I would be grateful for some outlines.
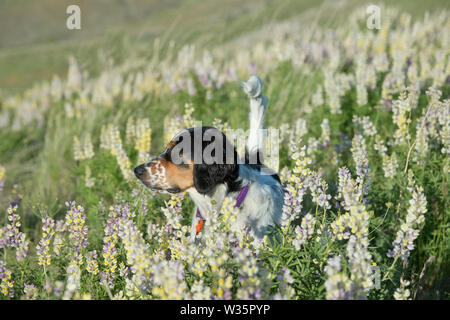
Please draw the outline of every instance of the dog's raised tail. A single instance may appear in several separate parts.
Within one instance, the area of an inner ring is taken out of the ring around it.
[[[252,75],[247,82],[241,82],[241,85],[245,93],[249,96],[250,102],[250,111],[249,115],[250,123],[250,129],[245,152],[246,163],[257,164],[263,164],[264,138],[265,134],[264,119],[268,101],[268,98],[262,94],[262,90],[263,82],[258,76]]]

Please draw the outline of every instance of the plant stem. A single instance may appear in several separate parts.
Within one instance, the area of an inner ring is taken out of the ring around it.
[[[326,208],[324,206],[323,212],[322,225],[323,227],[325,223],[326,213]]]
[[[397,255],[394,260],[392,264],[388,269],[385,274],[385,275],[382,280],[383,281],[387,280],[388,276],[395,265],[398,259],[398,255]]]

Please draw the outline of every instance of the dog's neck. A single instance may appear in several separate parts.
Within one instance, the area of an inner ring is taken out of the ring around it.
[[[225,184],[218,184],[211,194],[201,194],[193,187],[186,190],[197,207],[200,211],[203,217],[207,219],[210,211],[214,210],[219,211],[227,194],[227,188]]]

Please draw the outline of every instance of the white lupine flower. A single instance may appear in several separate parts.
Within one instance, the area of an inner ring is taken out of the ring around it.
[[[78,265],[74,263],[72,263],[68,266],[67,271],[67,276],[68,274],[66,286],[64,294],[62,298],[65,300],[72,299],[78,291],[80,289],[80,285],[81,271]]]
[[[382,162],[383,160],[383,166],[384,176],[387,178],[392,178],[395,176],[396,172],[397,169],[399,165],[398,164],[397,158],[394,152],[391,156],[383,155]]]
[[[292,243],[297,250],[299,250],[302,244],[306,243],[311,236],[313,235],[314,231],[314,226],[316,221],[314,217],[310,214],[307,214],[302,220],[301,225],[295,228],[296,236],[292,242]]]
[[[402,279],[400,281],[400,287],[396,289],[396,290],[394,293],[394,298],[397,300],[408,300],[412,299],[410,297],[411,293],[409,289],[407,288],[410,284],[410,282]]]
[[[414,241],[418,236],[425,220],[424,214],[428,211],[426,210],[427,201],[421,187],[418,187],[412,191],[412,199],[409,200],[409,207],[405,219],[401,225],[399,230],[393,243],[393,249],[389,251],[387,255],[390,257],[399,258],[406,260],[415,246]]]

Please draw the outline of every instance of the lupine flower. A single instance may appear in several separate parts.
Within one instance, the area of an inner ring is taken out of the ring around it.
[[[382,159],[383,163],[383,167],[384,175],[386,178],[392,178],[395,176],[396,172],[397,169],[399,165],[398,164],[397,158],[394,152],[391,156],[383,155]]]
[[[164,142],[167,143],[184,127],[184,123],[183,118],[178,116],[176,117],[170,117],[166,116],[164,119]]]
[[[341,109],[341,101],[340,103],[341,90],[338,86],[334,79],[334,75],[329,72],[325,71],[325,76],[324,87],[327,99],[327,104],[329,105],[331,113],[334,114],[339,114],[342,112]]]
[[[50,281],[47,280],[43,287],[43,288],[47,294],[48,295],[50,295],[52,291],[52,287]]]
[[[319,85],[312,97],[311,99],[311,103],[313,107],[316,107],[322,105],[324,102],[323,95],[323,91],[322,86]]]
[[[327,264],[324,270],[327,274],[327,279],[325,283],[326,293],[326,298],[329,300],[339,300],[348,299],[351,286],[351,282],[347,275],[341,272],[341,256],[335,256],[328,259]]]
[[[6,296],[13,297],[14,295],[14,291],[13,286],[14,288],[14,282],[12,279],[12,273],[6,267],[6,265],[4,261],[0,259],[0,281],[1,279],[0,285],[0,289],[2,294]]]
[[[6,226],[2,227],[0,227],[0,248],[4,248],[4,247],[8,246],[8,231]]]
[[[410,281],[405,281],[407,280],[400,279],[400,287],[396,289],[396,290],[393,295],[396,300],[410,300],[410,291],[407,287],[410,285]]]
[[[291,286],[294,282],[294,278],[292,277],[290,273],[290,269],[283,267],[282,272],[278,274],[276,279],[279,284],[278,287],[278,292],[274,295],[273,299],[276,300],[288,300],[293,298],[294,294],[294,290]]]
[[[127,268],[123,262],[120,262],[119,265],[119,273],[121,277],[126,278],[128,277],[130,272],[128,266]]]
[[[350,206],[350,212],[346,212],[345,214],[339,216],[331,225],[334,236],[339,240],[343,239],[347,239],[353,234],[359,237],[364,236],[368,231],[368,223],[369,215],[365,209],[362,205]]]
[[[192,285],[190,290],[190,294],[193,300],[207,300],[211,298],[212,294],[210,287],[205,284],[202,278],[201,280],[196,280]]]
[[[187,128],[194,127],[195,125],[195,120],[192,116],[192,115],[195,110],[192,104],[190,104],[186,103],[184,108],[183,120],[185,127],[189,127]]]
[[[66,229],[66,226],[65,221],[59,220],[57,220],[55,226],[55,233],[53,243],[53,250],[56,256],[60,256],[61,254],[61,250],[63,249],[64,239],[64,233]]]
[[[110,124],[106,127],[102,127],[101,131],[100,142],[100,148],[109,150],[112,155],[116,157],[118,163],[120,168],[123,175],[126,180],[130,180],[133,175],[131,169],[131,163],[123,147],[122,142],[120,135],[119,129],[114,125]]]
[[[351,213],[340,216],[332,225],[333,233],[337,235],[337,239],[348,239],[347,250],[347,254],[350,271],[350,278],[340,273],[336,275],[337,269],[330,269],[328,283],[327,294],[329,298],[335,299],[339,298],[352,299],[364,299],[368,290],[372,288],[371,271],[371,255],[368,250],[368,226],[369,216],[361,206],[359,208],[351,207]],[[344,282],[346,290],[336,292],[336,287],[342,286],[339,282]]]
[[[351,177],[350,171],[345,167],[341,167],[343,168],[339,168],[338,175],[338,198],[343,200],[341,204],[345,210],[349,210],[351,206],[356,206],[361,200],[361,194],[356,181]]]
[[[101,128],[100,141],[100,148],[103,149],[109,150],[111,149],[111,145],[112,143],[110,137],[108,133],[108,130],[106,126],[102,126]]]
[[[448,147],[450,144],[450,118],[449,113],[450,107],[449,100],[439,101],[443,93],[435,88],[431,87],[425,92],[430,100],[425,110],[423,110],[423,116],[417,120],[416,139],[415,150],[413,160],[422,163],[426,156],[430,148],[432,139],[438,140],[442,145],[441,153],[445,154],[448,153]]]
[[[87,247],[87,237],[88,227],[85,225],[86,217],[84,213],[84,209],[81,205],[76,205],[75,201],[70,202],[65,202],[66,206],[69,207],[65,219],[65,223],[69,232],[69,238],[73,246],[76,248]]]
[[[18,245],[16,249],[16,257],[17,261],[22,261],[27,257],[29,246],[30,241],[27,238],[25,233],[20,233]]]
[[[115,156],[116,158],[122,173],[125,179],[127,180],[131,179],[132,175],[131,169],[131,164],[125,151],[122,145],[120,134],[117,127],[110,125],[108,135],[109,133],[109,138],[111,142],[111,146],[110,150],[111,154]]]
[[[295,122],[295,126],[290,130],[288,138],[291,143],[290,144],[291,146],[295,142],[299,142],[304,135],[308,132],[307,121],[303,119],[299,119]],[[292,154],[292,152],[294,151],[290,150]]]
[[[369,175],[370,169],[368,159],[368,154],[365,141],[363,137],[359,135],[355,135],[352,141],[352,149],[351,147],[352,156],[356,166],[357,179],[357,183],[359,187],[361,194],[363,195],[367,194],[369,186],[367,179]]]
[[[308,181],[311,171],[306,167],[311,163],[311,159],[307,157],[305,152],[306,146],[303,146],[298,152],[298,148],[292,141],[291,146],[292,157],[296,162],[296,164],[290,175],[287,178],[286,192],[284,199],[283,214],[281,224],[284,227],[288,227],[293,220],[300,214],[302,207],[302,201],[308,187]]]
[[[387,151],[387,149],[384,142],[381,137],[377,134],[375,137],[375,142],[373,146],[375,150],[377,150],[380,154],[381,156],[386,155]]]
[[[135,122],[134,117],[129,117],[127,121],[126,130],[126,142],[130,144],[132,144],[135,142],[136,136],[136,126]]]
[[[117,267],[117,249],[116,247],[118,239],[119,222],[118,220],[121,215],[121,207],[116,206],[116,208],[110,207],[109,218],[106,225],[105,230],[105,235],[103,239],[104,244],[102,254],[104,261],[105,268],[103,272],[102,277],[103,281],[112,287],[116,269]]]
[[[377,132],[376,128],[370,120],[368,116],[359,117],[359,116],[354,115],[353,118],[353,122],[359,131],[359,133],[363,135],[363,136],[370,137],[374,136],[378,133]]]
[[[86,255],[86,270],[90,273],[94,275],[97,275],[99,272],[98,264],[97,259],[97,253],[94,249],[94,251],[90,252]]]
[[[179,300],[185,295],[184,292],[187,288],[187,286],[184,280],[184,269],[183,265],[179,262],[165,261],[164,260],[160,261],[156,260],[153,275],[153,281],[154,285],[151,292],[153,296],[165,300],[170,299],[174,299]]]
[[[52,239],[55,232],[55,223],[53,219],[47,215],[42,219],[42,236],[36,248],[39,259],[39,265],[44,265],[42,266],[50,265],[51,261],[50,248],[50,242]]]
[[[38,289],[33,285],[35,284],[26,284],[25,282],[24,287],[24,291],[26,299],[30,300],[34,300],[37,299],[38,293]]]
[[[168,228],[171,228],[171,230],[176,230],[181,229],[181,223],[182,217],[181,213],[182,209],[182,201],[184,197],[184,194],[180,194],[176,195],[172,195],[169,201],[166,202],[166,206],[162,210],[166,218],[166,224]]]
[[[133,287],[136,287],[137,292],[147,292],[150,288],[150,277],[153,267],[152,268],[153,263],[151,259],[150,249],[143,239],[141,234],[132,220],[126,218],[120,219],[119,230],[119,235],[122,241],[126,251],[127,262],[130,267],[132,274],[132,279]]]
[[[93,146],[91,140],[91,136],[89,133],[85,135],[84,143],[83,158],[85,159],[89,159],[94,157],[95,154],[94,153]]]
[[[372,272],[371,266],[372,256],[368,250],[369,241],[366,233],[361,236],[357,235],[352,235],[348,242],[346,251],[351,275],[350,279],[352,283],[351,286],[350,297],[353,299],[365,299],[368,291],[371,289],[373,284],[371,276]]]
[[[330,141],[330,132],[329,121],[328,119],[324,119],[321,124],[322,134],[320,139],[324,147],[328,145]]]
[[[388,71],[389,65],[389,61],[386,52],[383,51],[375,55],[373,60],[373,64],[377,72],[384,72]]]
[[[74,158],[76,161],[84,159],[84,156],[82,148],[79,140],[77,136],[74,136],[74,141],[73,148]]]
[[[81,67],[73,56],[72,56],[70,57],[69,58],[69,67],[67,79],[67,86],[74,89],[82,87],[83,81],[83,72]]]
[[[21,232],[19,228],[21,227],[20,216],[16,213],[19,205],[11,205],[7,208],[8,218],[8,222],[6,227],[2,228],[0,240],[0,247],[10,247],[15,248],[16,254],[16,260],[21,261],[26,257],[28,252],[29,242],[27,238],[25,233]]]
[[[20,218],[20,216],[16,213],[18,208],[17,204],[16,206],[10,205],[8,209],[7,208],[8,218],[7,230],[8,234],[8,245],[12,247],[18,247],[20,242],[21,234],[20,230],[19,229],[21,225]]]
[[[58,280],[54,282],[53,294],[58,298],[60,298],[63,293],[64,286],[64,282],[59,280]]]
[[[72,248],[72,263],[81,266],[84,262],[83,253],[80,251],[87,246],[87,240],[88,228],[85,224],[86,217],[84,213],[84,209],[81,205],[76,205],[75,201],[71,202],[66,202],[66,204],[69,208],[66,215],[65,219],[65,223],[67,227],[69,234],[69,238]]]
[[[396,258],[400,257],[402,260],[406,260],[415,246],[414,241],[418,236],[425,220],[424,214],[428,211],[426,210],[427,201],[421,187],[417,187],[412,193],[412,198],[409,202],[409,206],[406,217],[403,221],[393,243],[393,249],[388,252],[387,256]]]
[[[417,89],[408,86],[408,92],[402,91],[398,99],[393,101],[392,107],[393,109],[393,121],[398,127],[394,135],[395,140],[396,144],[400,144],[405,142],[410,139],[409,131],[408,127],[411,120],[408,117],[412,109],[416,107],[417,102],[418,98],[418,94]]]
[[[68,267],[67,270],[67,276],[68,274],[66,286],[63,297],[61,297],[65,300],[70,300],[68,299],[76,298],[76,293],[77,295],[79,288],[80,290],[80,283],[81,271],[78,265],[72,261]]]
[[[139,151],[138,157],[138,161],[141,162],[148,160],[151,146],[151,132],[149,119],[146,118],[142,119],[138,118],[136,125],[136,138],[135,149]]]
[[[313,153],[319,150],[320,148],[320,141],[314,137],[310,137],[308,140],[307,147],[307,154],[311,156],[313,156]]]
[[[367,87],[369,71],[367,70],[371,70],[366,63],[366,55],[361,54],[356,57],[356,86],[357,100],[357,104],[360,106],[367,104],[368,100]]]
[[[85,181],[85,186],[89,188],[93,187],[94,185],[94,180],[91,176],[91,170],[89,166],[86,166]]]
[[[6,169],[2,166],[0,164],[0,193],[1,195],[4,186],[5,180],[5,175]]]
[[[330,209],[331,207],[329,200],[331,199],[331,195],[325,193],[328,188],[328,186],[326,182],[315,172],[313,172],[309,177],[309,181],[308,185],[311,192],[312,200],[315,203],[320,207],[326,209]]]
[[[138,151],[138,162],[141,163],[148,160],[151,144],[151,132],[149,119],[145,118],[138,118],[136,122],[135,122],[133,117],[130,117],[127,122],[126,131],[126,141],[131,144],[134,144],[135,149]]]
[[[292,243],[297,250],[299,250],[302,244],[306,243],[311,236],[313,235],[314,231],[314,226],[316,222],[315,218],[310,214],[308,213],[302,220],[301,225],[295,228],[296,236],[292,242]]]
[[[330,292],[329,297],[335,299],[339,298],[360,299],[364,299],[372,286],[371,273],[371,265],[372,257],[368,249],[369,240],[368,235],[370,216],[365,207],[361,202],[362,198],[361,189],[356,181],[352,179],[347,168],[339,168],[339,175],[338,197],[343,198],[343,208],[348,211],[338,217],[331,225],[333,237],[339,240],[348,239],[347,248],[347,256],[350,272],[350,277],[343,277],[340,273],[336,279],[336,274],[339,270],[335,268],[330,270],[329,277],[332,277],[329,283]],[[351,279],[346,291],[337,291],[336,286],[339,287],[339,282],[343,279]]]
[[[256,257],[252,255],[250,249],[237,247],[233,249],[233,254],[236,258],[236,262],[241,266],[239,269],[239,281],[240,285],[237,291],[237,299],[260,299],[267,295],[269,286],[271,284],[268,278],[268,273],[266,269],[258,264]]]

